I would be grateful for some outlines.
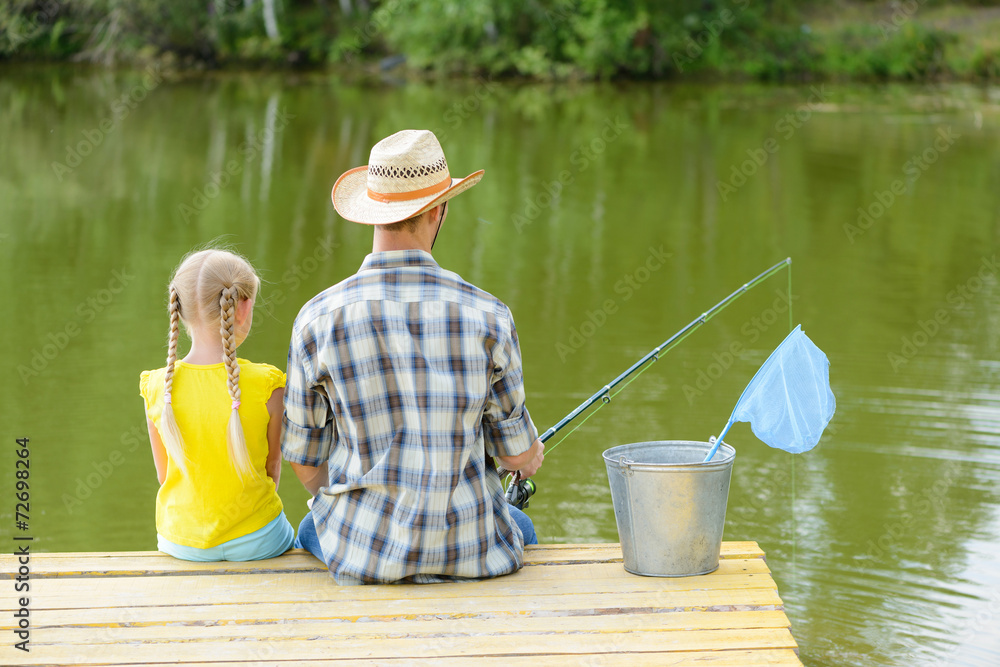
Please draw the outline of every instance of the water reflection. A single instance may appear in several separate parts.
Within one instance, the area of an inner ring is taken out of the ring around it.
[[[316,76],[235,76],[166,80],[105,131],[100,121],[115,116],[112,105],[142,80],[142,75],[40,68],[0,74],[0,255],[4,264],[0,338],[6,376],[0,395],[6,422],[36,445],[39,549],[153,549],[155,483],[136,389],[138,371],[162,365],[166,338],[165,281],[182,255],[195,246],[222,237],[249,256],[267,280],[244,356],[283,366],[291,321],[304,300],[354,271],[370,247],[370,231],[335,217],[328,191],[341,171],[365,163],[371,144],[399,128],[432,127],[442,136],[454,175],[486,168],[486,178],[455,205],[435,250],[440,261],[508,302],[515,315],[524,351],[530,406],[537,425],[545,428],[666,337],[766,266],[792,255],[794,317],[829,356],[840,411],[819,449],[797,458],[765,448],[743,424],[729,438],[737,447],[726,539],[757,539],[767,552],[807,665],[996,664],[998,497],[1000,459],[996,369],[1000,291],[993,262],[999,221],[1000,93],[972,87],[904,88],[828,87],[825,100],[790,135],[777,125],[814,95],[808,88],[459,85],[357,88]],[[779,279],[763,284],[689,339],[549,455],[531,506],[542,540],[575,542],[617,539],[601,451],[615,444],[653,439],[704,439],[721,428],[744,384],[787,331],[787,320],[767,315],[787,286]],[[960,138],[911,181],[904,166],[950,127]],[[858,235],[849,229],[899,178],[906,189]],[[732,193],[719,188],[771,139],[779,146]],[[288,472],[281,490],[291,520],[303,516],[305,495]],[[656,271],[637,271],[660,246],[669,256]],[[715,364],[721,369],[697,393],[685,390]],[[81,158],[68,174],[53,168],[75,149]],[[723,365],[717,356],[735,341],[745,350]],[[107,463],[116,449],[125,463]]]

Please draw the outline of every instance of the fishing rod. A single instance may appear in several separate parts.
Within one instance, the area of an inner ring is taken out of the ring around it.
[[[784,268],[788,268],[789,314],[791,324],[791,258],[789,257],[766,270],[746,283],[696,318],[633,364],[629,368],[582,403],[539,437],[543,443],[547,441],[595,404],[600,403],[597,408],[546,452],[550,453],[603,406],[610,403],[611,399],[655,363],[659,358],[751,289]],[[514,479],[507,489],[506,496],[509,503],[520,508],[527,506],[527,501],[537,488],[531,479],[521,480]],[[621,389],[613,391],[623,383]]]

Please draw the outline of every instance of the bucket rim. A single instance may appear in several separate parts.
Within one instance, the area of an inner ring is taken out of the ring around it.
[[[731,467],[735,458],[735,448],[725,442],[721,443],[718,451],[711,462],[697,461],[686,463],[661,463],[639,462],[628,460],[622,461],[621,456],[614,454],[628,448],[646,445],[679,445],[694,446],[707,454],[712,445],[704,441],[672,440],[658,440],[619,444],[609,448],[601,453],[606,465],[624,465],[633,470],[660,471],[672,470],[701,471],[711,471]]]

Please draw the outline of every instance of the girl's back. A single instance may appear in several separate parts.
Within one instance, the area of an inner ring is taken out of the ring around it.
[[[187,476],[175,465],[168,465],[166,478],[157,495],[157,532],[171,542],[199,548],[212,547],[261,528],[281,513],[282,503],[276,492],[275,482],[266,474],[265,465],[268,455],[267,427],[270,419],[266,403],[275,390],[284,386],[284,373],[272,366],[240,360],[241,405],[238,409],[250,458],[254,462],[258,478],[244,481],[230,462],[226,433],[231,403],[226,389],[227,373],[224,363],[200,366],[176,361],[172,392],[172,403],[178,428],[184,436]],[[145,401],[147,415],[158,426],[162,414],[165,368],[141,374],[140,391]]]
[[[294,532],[284,515],[277,489],[281,468],[280,441],[284,373],[272,366],[237,359],[236,350],[249,333],[260,278],[245,259],[224,250],[204,250],[185,257],[169,284],[170,329],[166,367],[141,373],[140,381],[154,461],[161,486],[157,496],[156,520],[159,550],[187,560],[251,560],[276,556],[292,546]],[[190,335],[192,348],[182,361],[176,358],[181,323]]]

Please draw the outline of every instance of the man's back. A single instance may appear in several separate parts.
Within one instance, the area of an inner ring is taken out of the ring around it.
[[[522,565],[522,537],[511,520],[492,456],[515,456],[529,450],[537,434],[525,407],[520,355],[513,322],[507,307],[494,297],[439,267],[428,253],[417,249],[370,254],[358,273],[317,296],[303,307],[295,323],[289,356],[284,455],[291,462],[312,467],[328,461],[330,486],[319,492],[311,508],[325,559],[339,584],[400,581],[431,582],[456,577],[490,577],[513,572]]]

